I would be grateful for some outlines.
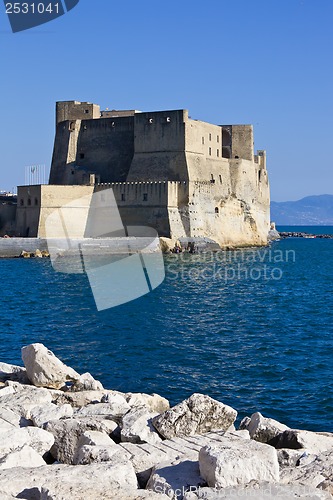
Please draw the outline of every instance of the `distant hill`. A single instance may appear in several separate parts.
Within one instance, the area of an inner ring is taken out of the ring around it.
[[[333,195],[320,195],[316,196],[309,196],[297,201],[283,202],[271,202],[271,221],[275,222],[278,225],[333,225]]]

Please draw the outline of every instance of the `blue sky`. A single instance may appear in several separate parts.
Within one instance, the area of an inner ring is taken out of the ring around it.
[[[37,28],[12,35],[2,4],[0,10],[1,76],[0,110],[1,164],[0,189],[9,189],[24,182],[25,165],[50,164],[54,135],[54,107],[57,100],[80,100],[98,103],[104,108],[152,110],[187,108],[191,117],[218,124],[251,123],[255,126],[255,148],[267,150],[272,199],[276,201],[293,200],[312,194],[333,194],[333,163],[331,151],[333,136],[333,63],[333,0],[209,0],[205,2],[194,0],[80,0],[79,5],[63,17]]]

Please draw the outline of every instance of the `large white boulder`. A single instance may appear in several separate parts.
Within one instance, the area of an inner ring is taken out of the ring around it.
[[[79,446],[82,435],[88,431],[106,431],[105,436],[108,437],[107,434],[108,429],[106,421],[89,418],[75,419],[75,418],[68,419],[49,421],[44,428],[54,436],[54,445],[52,446],[51,453],[55,459],[62,463],[69,464],[74,464],[74,457]]]
[[[162,436],[166,438],[171,438],[177,436],[188,436],[196,434],[201,434],[215,430],[227,430],[234,422],[237,416],[237,411],[228,406],[205,395],[194,393],[191,397],[156,417],[152,421],[153,425]]]
[[[23,467],[27,467],[31,468],[46,465],[46,463],[43,459],[32,447],[26,445],[21,448],[14,451],[0,458],[0,470],[12,468]]]
[[[226,438],[219,443],[211,445],[205,446],[199,451],[199,463],[201,475],[210,487],[221,488],[243,484],[248,484],[251,480],[275,482],[279,480],[279,467],[276,450],[272,447],[266,444],[262,444],[251,440],[242,439],[232,440]]]
[[[147,408],[149,412],[155,412],[159,414],[163,413],[171,407],[168,400],[157,394],[150,395],[142,393],[128,393],[125,395],[127,403],[132,407],[142,407],[142,406]]]
[[[8,380],[21,382],[19,383],[24,384],[29,384],[30,382],[27,375],[26,370],[24,367],[22,367],[14,365],[1,362],[0,363],[0,381],[3,382]]]
[[[32,423],[31,422],[23,417],[18,413],[14,411],[9,408],[4,407],[0,407],[0,430],[3,429],[7,429],[23,427],[28,425]]]
[[[27,373],[27,375],[32,384],[38,387],[47,387],[57,389],[65,386],[66,382],[79,380],[80,376],[75,370],[67,366],[42,344],[38,343],[37,343],[22,347],[22,357]]]
[[[75,410],[74,414],[75,418],[99,416],[107,417],[113,419],[119,419],[125,415],[130,409],[129,405],[123,397],[119,395],[112,395],[107,403],[102,403],[90,404]]]
[[[297,430],[291,429],[285,431],[277,436],[276,441],[273,445],[277,448],[304,449],[311,454],[317,454],[329,450],[333,450],[333,433],[324,433],[314,432],[302,430]]]
[[[33,407],[30,411],[30,418],[35,426],[40,427],[45,426],[48,421],[53,420],[57,420],[63,418],[69,418],[73,416],[73,407],[69,404],[65,404],[61,406],[58,406],[52,403],[48,403],[46,404]]]
[[[0,457],[5,456],[14,451],[22,448],[25,446],[29,446],[35,450],[39,455],[43,455],[50,450],[54,442],[54,438],[53,435],[41,429],[33,427],[26,427],[22,428],[16,428],[0,430]]]
[[[46,389],[37,388],[32,386],[25,386],[17,391],[15,387],[14,385],[15,392],[12,394],[1,396],[1,390],[0,393],[0,407],[9,409],[23,417],[30,420],[30,410],[35,407],[39,405],[43,405],[51,402],[52,398],[50,392]]]
[[[122,419],[121,428],[121,442],[144,443],[158,443],[162,440],[155,429],[152,424],[152,418],[158,414],[149,412],[146,407],[135,407],[127,413]]]
[[[22,498],[28,498],[33,499],[40,498],[35,494],[39,491],[44,493],[39,497],[44,500],[51,498],[55,500],[77,500],[81,498],[85,500],[95,500],[104,496],[104,499],[112,498],[112,494],[114,494],[119,491],[135,491],[137,487],[137,479],[132,465],[128,462],[121,462],[117,461],[116,463],[109,462],[101,464],[95,464],[78,466],[74,466],[59,464],[50,465],[36,468],[17,468],[0,471],[0,491],[4,490],[9,494],[18,495]],[[21,492],[25,492],[23,496]],[[30,497],[26,496],[30,493]]]
[[[251,418],[246,417],[242,420],[240,424],[239,429],[245,429],[249,431],[251,438],[257,441],[264,443],[269,443],[280,434],[285,431],[290,429],[287,426],[273,419],[264,417],[260,412],[255,412],[257,413],[252,414]]]
[[[82,374],[77,381],[73,384],[72,389],[74,391],[102,391],[103,389],[103,385],[98,381],[93,378],[91,374],[87,372],[87,373]]]
[[[197,489],[201,486],[206,484],[200,474],[199,465],[198,461],[183,460],[179,462],[171,464],[162,464],[154,467],[146,488],[155,492],[166,494],[169,498],[181,500],[186,492],[189,488]]]

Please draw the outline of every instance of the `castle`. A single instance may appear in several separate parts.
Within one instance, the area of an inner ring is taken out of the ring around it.
[[[215,125],[189,118],[187,110],[177,110],[152,112],[101,110],[98,105],[85,102],[68,101],[56,103],[56,131],[49,185],[19,187],[16,226],[17,235],[45,238],[45,218],[56,208],[87,194],[112,187],[124,225],[141,225],[154,227],[160,236],[175,238],[211,238],[223,246],[266,245],[269,228],[269,210],[270,200],[265,151],[261,150],[254,154],[253,129],[252,125]]]

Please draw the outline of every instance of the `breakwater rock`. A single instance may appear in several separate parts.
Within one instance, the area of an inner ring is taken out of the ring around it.
[[[287,500],[297,498],[312,500],[333,498],[333,434],[292,429],[258,412],[242,420],[237,431],[234,426],[238,411],[203,394],[195,394],[172,408],[166,399],[156,394],[127,393],[106,389],[90,373],[80,374],[67,366],[42,344],[33,344],[22,348],[24,368],[0,362],[0,500],[19,498],[29,500],[119,500],[168,499],[179,500],[253,498],[257,500],[280,498]]]
[[[308,238],[312,239],[316,238],[321,239],[333,239],[333,234],[313,234],[305,232],[299,231],[291,231],[287,232],[280,232],[279,234],[281,239],[290,238]]]

